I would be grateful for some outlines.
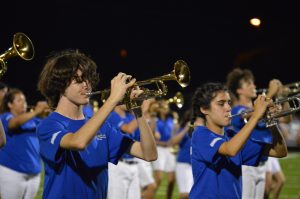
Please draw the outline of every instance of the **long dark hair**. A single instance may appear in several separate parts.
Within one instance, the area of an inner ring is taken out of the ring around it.
[[[216,96],[218,92],[223,91],[228,92],[227,88],[224,84],[220,83],[209,82],[204,84],[197,88],[192,98],[192,113],[189,132],[190,138],[192,135],[192,133],[194,129],[193,127],[195,120],[199,117],[203,118],[205,122],[206,121],[206,117],[205,116],[200,110],[200,108],[204,108],[206,109],[210,108],[210,104],[211,102]]]

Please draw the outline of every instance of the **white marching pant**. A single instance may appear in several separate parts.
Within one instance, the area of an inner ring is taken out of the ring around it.
[[[40,174],[29,174],[18,172],[16,171],[0,165],[0,198],[3,199],[34,199],[38,191],[40,183]]]

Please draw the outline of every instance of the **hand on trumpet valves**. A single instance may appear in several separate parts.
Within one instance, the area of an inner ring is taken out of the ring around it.
[[[275,96],[278,96],[280,91],[281,86],[282,88],[282,84],[278,79],[274,79],[270,81],[269,84],[268,92],[267,96],[271,98]]]
[[[132,90],[131,91],[130,95],[130,99],[133,99],[134,101],[134,99],[139,97],[144,91],[139,88],[138,86],[134,86]]]
[[[261,118],[264,114],[269,106],[273,103],[271,99],[266,97],[267,96],[261,95],[260,94],[254,102],[254,111],[252,115],[252,117],[255,116],[253,117]]]
[[[129,75],[124,74],[126,73],[119,73],[118,75],[114,77],[111,81],[111,88],[110,97],[109,97],[114,103],[118,103],[119,102],[123,99],[128,88],[132,87],[136,81],[136,79],[131,79],[128,83],[127,81],[132,77]]]
[[[52,111],[51,110],[49,106],[46,101],[41,101],[37,102],[37,103],[34,109],[34,112],[38,115],[45,113]]]

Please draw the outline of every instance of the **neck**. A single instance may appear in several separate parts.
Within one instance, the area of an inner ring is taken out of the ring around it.
[[[117,107],[114,108],[114,111],[120,115],[121,117],[125,117],[126,113],[124,110],[117,106]]]
[[[241,105],[252,108],[253,106],[252,99],[248,97],[244,96],[239,96],[238,103],[240,105]]]
[[[224,135],[224,128],[223,126],[215,125],[217,124],[212,124],[209,122],[206,123],[207,128],[215,133],[220,135]]]
[[[76,120],[84,119],[83,111],[82,110],[83,107],[84,106],[75,104],[66,98],[67,97],[62,96],[59,101],[57,107],[55,111],[69,118]]]

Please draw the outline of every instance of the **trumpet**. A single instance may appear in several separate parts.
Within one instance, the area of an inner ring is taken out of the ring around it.
[[[267,111],[265,115],[260,121],[265,123],[267,128],[278,124],[278,118],[282,117],[287,116],[294,113],[298,111],[300,111],[300,94],[289,97],[283,98],[280,99],[275,101],[274,104],[275,106],[287,102],[289,102],[290,106],[290,108],[273,113],[269,111]],[[253,109],[248,109],[244,111],[243,111],[240,113],[232,115],[231,115],[228,117],[232,119],[232,118],[237,116],[241,116],[245,115],[254,111]],[[244,119],[245,123],[247,123],[247,119]]]
[[[183,107],[184,103],[184,98],[182,93],[181,92],[177,92],[174,97],[168,99],[167,102],[170,103],[174,103],[179,109]]]
[[[174,63],[174,69],[172,72],[165,75],[141,81],[136,82],[133,86],[139,86],[142,91],[143,89],[143,93],[138,97],[133,100],[130,99],[130,90],[127,91],[124,98],[120,103],[121,104],[125,104],[128,110],[138,107],[137,102],[140,101],[151,98],[156,97],[161,97],[166,95],[168,91],[167,87],[164,82],[164,81],[168,81],[173,80],[177,81],[180,86],[184,88],[185,87],[189,85],[190,81],[190,73],[189,68],[186,62],[182,60],[179,60]],[[109,97],[110,93],[110,89],[106,89],[104,90],[86,93],[87,96],[100,95],[100,98],[102,102],[106,102],[104,101]],[[158,90],[151,90],[140,86],[148,85],[150,84],[155,84],[157,89]]]
[[[300,93],[300,82],[296,82],[292,83],[283,85],[284,93],[288,96],[290,96]],[[259,89],[258,88],[257,93],[265,93],[269,90],[266,88],[261,88],[263,89]],[[279,99],[283,97],[284,96],[280,96]]]
[[[6,60],[13,57],[18,56],[25,60],[29,60],[33,59],[34,55],[34,49],[33,45],[31,41],[24,33],[19,32],[13,35],[13,45],[6,51],[2,54],[0,56],[0,78],[2,78],[2,77],[7,70],[7,65]]]

